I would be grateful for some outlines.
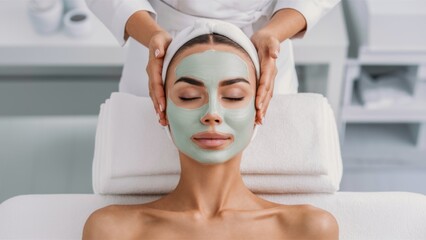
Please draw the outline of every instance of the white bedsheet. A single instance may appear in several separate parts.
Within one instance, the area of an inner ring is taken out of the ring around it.
[[[293,194],[259,195],[269,200],[285,204],[298,204],[307,203],[326,210],[335,216],[339,224],[340,240],[355,239],[367,240],[372,239],[378,240],[383,239],[389,240],[398,239],[422,240],[426,239],[426,196],[421,194],[405,192],[337,192],[333,194]],[[96,209],[112,204],[134,204],[147,202],[158,198],[160,196],[152,196],[111,195],[107,196],[91,194],[60,194],[56,195],[24,195],[8,199],[0,205],[0,239],[81,239],[83,226],[88,216]]]

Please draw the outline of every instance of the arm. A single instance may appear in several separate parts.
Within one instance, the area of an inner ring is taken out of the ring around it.
[[[145,22],[147,27],[151,27],[154,22],[156,26],[157,25],[155,21],[156,13],[150,4],[147,0],[86,0],[86,2],[91,11],[97,16],[110,31],[114,36],[122,47],[125,44],[129,34],[126,34],[126,24],[133,15],[138,12],[138,17],[142,12],[149,17],[147,17],[140,20],[146,20],[138,26],[145,29]],[[140,42],[144,41],[144,38],[142,41],[138,38],[134,38]]]
[[[309,33],[322,17],[326,15],[330,10],[340,2],[340,0],[282,0],[278,0],[273,11],[275,14],[281,10],[286,9],[292,9],[298,12],[305,18],[306,24],[306,28],[303,29],[295,34],[291,35],[291,33],[288,38],[302,38],[307,33]]]
[[[161,70],[163,61],[163,57],[167,48],[171,41],[171,36],[156,23],[156,13],[150,4],[147,0],[86,0],[87,5],[91,10],[104,24],[111,32],[123,47],[129,36],[141,43],[149,49],[149,61],[146,69],[149,77],[149,92],[159,119],[161,124],[166,125],[166,120],[164,111],[166,107],[166,104],[161,76]]]
[[[256,105],[257,111],[256,116],[257,122],[262,123],[270,101],[273,95],[274,81],[277,71],[275,61],[278,56],[280,49],[280,43],[290,38],[302,38],[306,33],[310,31],[317,22],[322,17],[341,0],[277,0],[271,19],[265,26],[252,35],[251,39],[258,52],[261,69],[261,73],[256,100]]]
[[[306,31],[307,27],[307,22],[305,17],[298,11],[294,9],[289,8],[285,8],[279,10],[274,13],[268,24],[258,31],[263,34],[271,36],[277,39],[279,43],[280,43],[287,39],[291,38],[297,34],[301,33]]]

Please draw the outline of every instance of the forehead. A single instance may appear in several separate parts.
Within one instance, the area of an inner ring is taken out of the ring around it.
[[[255,83],[256,79],[255,78],[255,72],[254,65],[252,62],[251,58],[240,50],[234,47],[223,44],[197,44],[179,53],[173,60],[169,66],[167,73],[167,85],[171,85],[176,80],[176,68],[182,64],[185,64],[186,60],[192,58],[197,55],[201,55],[199,53],[210,52],[210,50],[213,50],[224,53],[226,54],[215,55],[220,56],[218,59],[222,58],[227,55],[233,55],[238,58],[242,60],[245,64],[249,73],[248,80],[251,82]],[[209,56],[209,54],[202,54],[205,56]]]
[[[175,64],[179,62],[184,58],[195,53],[202,52],[208,50],[212,50],[225,51],[231,53],[233,53],[239,56],[249,63],[251,63],[251,58],[241,50],[234,47],[226,44],[216,43],[213,44],[209,43],[201,44],[196,44],[180,52],[179,53],[178,55],[174,57],[172,64],[175,63]]]
[[[235,78],[241,78],[248,79],[249,77],[247,63],[241,58],[235,54],[224,51],[210,50],[205,50],[207,51],[192,54],[182,59],[176,68],[175,73],[176,78],[185,77],[191,77],[203,81],[207,81],[213,84],[217,83],[218,81]]]

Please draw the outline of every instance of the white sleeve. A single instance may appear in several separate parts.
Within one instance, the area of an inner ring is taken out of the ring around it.
[[[277,0],[273,13],[281,9],[288,8],[294,9],[298,11],[305,17],[307,24],[306,31],[300,32],[291,38],[302,38],[305,34],[310,32],[311,30],[323,16],[324,16],[336,5],[341,1],[339,0]]]
[[[85,0],[87,4],[90,9],[103,23],[112,33],[122,47],[127,42],[124,38],[125,34],[125,26],[128,20],[132,14],[140,10],[144,10],[148,11],[153,18],[156,19],[156,13],[152,7],[148,0]]]

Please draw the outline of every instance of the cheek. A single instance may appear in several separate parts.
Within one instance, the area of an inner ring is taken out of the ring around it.
[[[250,101],[245,107],[237,109],[229,109],[226,111],[226,115],[225,117],[228,124],[237,131],[247,131],[247,129],[252,129],[254,125],[255,121],[255,113],[254,100],[254,96]]]
[[[179,107],[173,103],[170,97],[167,101],[167,106],[166,113],[169,124],[173,131],[184,132],[188,133],[193,131],[197,131],[201,125],[200,120],[200,116],[201,112],[206,112],[206,105],[201,108],[192,110]]]

